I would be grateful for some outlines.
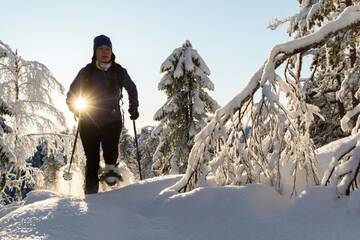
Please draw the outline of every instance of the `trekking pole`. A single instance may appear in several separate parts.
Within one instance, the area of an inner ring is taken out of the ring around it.
[[[140,180],[143,180],[141,168],[140,158],[140,154],[138,146],[138,142],[136,128],[135,120],[133,120],[133,125],[135,140],[136,151],[137,155],[136,153],[137,157],[138,167],[139,172]]]
[[[69,166],[68,171],[63,173],[63,178],[68,181],[72,179],[72,174],[70,171],[73,159],[77,141],[79,133],[80,123],[82,112],[83,111],[86,109],[87,105],[86,99],[82,98],[81,94],[74,103],[74,106],[78,113],[79,113],[78,120],[77,128],[75,137],[74,144],[72,150]],[[75,116],[75,121],[76,119],[76,114]]]
[[[75,138],[72,150],[69,166],[67,172],[64,172],[63,177],[66,181],[68,181],[72,180],[72,173],[70,171],[73,159],[74,153],[76,148],[77,138],[78,140],[79,130],[80,122],[79,120],[77,127]]]

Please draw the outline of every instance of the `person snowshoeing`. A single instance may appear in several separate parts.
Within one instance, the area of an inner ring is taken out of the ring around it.
[[[98,193],[99,180],[103,180],[109,185],[114,185],[121,180],[121,176],[117,166],[118,164],[117,160],[119,154],[118,147],[120,135],[122,128],[122,114],[120,110],[119,102],[122,96],[122,88],[125,88],[129,97],[129,112],[131,120],[135,120],[139,117],[138,106],[138,95],[136,86],[125,69],[119,64],[115,62],[115,56],[112,50],[112,44],[110,38],[104,35],[100,35],[94,38],[93,53],[92,61],[80,70],[73,82],[71,84],[67,96],[66,101],[69,108],[79,120],[79,130],[81,139],[86,157],[85,184],[85,194]],[[103,174],[99,179],[98,175],[100,159],[100,144],[103,151],[103,157],[106,165]],[[77,105],[81,106],[83,110],[79,111]]]

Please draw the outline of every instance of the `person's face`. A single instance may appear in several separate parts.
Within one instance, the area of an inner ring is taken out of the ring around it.
[[[100,45],[96,50],[96,60],[100,62],[107,63],[111,62],[112,50],[109,46],[104,45]]]

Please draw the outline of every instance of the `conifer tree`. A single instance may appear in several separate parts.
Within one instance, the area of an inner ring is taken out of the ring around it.
[[[160,174],[164,174],[168,173],[175,174],[184,172],[187,166],[187,161],[189,153],[194,143],[194,136],[205,126],[209,115],[215,112],[219,105],[208,94],[205,90],[214,90],[214,86],[208,77],[210,74],[210,70],[196,50],[192,48],[190,41],[187,41],[183,46],[174,50],[161,66],[161,71],[164,75],[159,84],[158,88],[166,93],[167,97],[167,101],[155,114],[154,119],[160,122],[158,126],[154,131],[155,136],[158,136],[160,142],[154,155],[153,161],[154,163],[153,168]]]
[[[347,111],[355,107],[359,102],[355,95],[357,84],[354,80],[353,74],[359,71],[356,63],[358,52],[357,48],[359,39],[359,31],[356,27],[352,27],[333,36],[324,44],[306,54],[302,54],[299,58],[291,58],[288,65],[288,71],[292,71],[297,60],[301,66],[306,55],[311,56],[312,60],[310,68],[312,72],[309,77],[303,77],[306,101],[319,107],[322,118],[316,117],[312,124],[310,133],[315,145],[319,147],[325,144],[348,135],[349,134],[341,129],[340,122]],[[337,17],[345,8],[360,2],[356,0],[347,0],[343,1],[334,0],[330,1],[299,1],[300,5],[300,13],[290,18],[289,28],[288,33],[295,38],[307,36]],[[355,124],[354,120],[351,124]]]
[[[360,33],[358,25],[354,24],[349,26],[330,37],[327,41],[307,54],[312,56],[312,62],[310,68],[312,72],[310,77],[303,78],[306,101],[319,107],[320,111],[321,117],[316,117],[311,125],[310,135],[316,147],[321,147],[329,143],[329,146],[333,146],[337,141],[339,150],[322,179],[322,184],[332,184],[338,187],[339,194],[349,194],[351,190],[356,187],[359,176],[360,159],[356,157],[357,149],[354,144],[348,144],[355,139],[348,134],[357,134],[360,122],[357,109],[360,103],[358,90],[360,85],[358,80],[360,75],[359,54],[359,47]],[[299,1],[301,11],[290,19],[289,33],[296,38],[305,37],[314,32],[320,27],[324,26],[335,19],[340,17],[346,9],[360,3],[358,0],[346,0],[342,1],[334,0],[329,1]],[[301,65],[304,53],[294,61]],[[343,146],[347,144],[352,147],[345,147],[345,152]],[[291,71],[291,64],[289,64],[289,71]]]
[[[5,144],[4,141],[4,134],[8,134],[12,132],[12,130],[5,122],[4,115],[12,115],[12,112],[8,105],[0,98],[0,191],[1,195],[4,195],[3,191],[5,187],[7,181],[9,177],[8,174],[10,170],[12,165],[16,162],[15,160],[15,156]]]
[[[150,178],[155,176],[155,174],[152,168],[153,162],[152,163],[153,156],[159,143],[159,139],[151,135],[155,127],[151,126],[147,126],[142,128],[138,138],[139,149],[141,158],[141,167],[143,174],[144,178]]]
[[[124,127],[123,127],[120,138],[119,145],[119,159],[125,163],[130,171],[135,175],[133,176],[139,176],[137,162],[135,156],[136,152],[135,151],[135,145],[133,137],[128,133],[128,129]]]
[[[336,186],[339,194],[349,194],[358,184],[360,164],[359,128],[360,124],[359,89],[359,62],[358,58],[359,44],[360,8],[359,1],[317,1],[303,0],[298,14],[290,18],[290,31],[296,39],[273,47],[266,62],[253,76],[245,88],[226,105],[217,111],[210,123],[196,136],[195,143],[189,157],[189,165],[183,178],[169,189],[180,191],[188,191],[212,178],[219,184],[242,184],[254,182],[268,183],[282,193],[297,194],[300,184],[313,185],[330,183]],[[330,136],[326,139],[321,139],[321,134],[327,131],[321,129],[314,131],[321,121],[334,121],[343,131],[351,130],[351,136],[334,141],[341,136]],[[321,179],[317,166],[317,153],[315,149],[315,140],[318,146],[322,146],[329,141],[333,141],[322,150],[332,159],[328,170]],[[311,77],[303,77],[303,60],[304,56],[314,56]],[[330,96],[319,96],[326,93],[327,84],[333,86]],[[332,98],[336,101],[328,103],[326,108],[320,103]],[[285,72],[280,75],[276,70],[281,64]],[[318,101],[308,101],[316,95],[324,100]],[[274,21],[273,26],[277,24],[285,21]],[[292,185],[289,190],[289,179],[292,179]]]

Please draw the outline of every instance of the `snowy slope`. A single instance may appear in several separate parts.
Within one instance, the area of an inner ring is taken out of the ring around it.
[[[156,178],[127,186],[115,191],[91,195],[84,198],[76,198],[45,191],[36,191],[31,193],[22,206],[16,206],[0,209],[0,239],[4,240],[11,239],[107,239],[175,239],[184,240],[197,239],[274,239],[278,240],[287,239],[315,239],[319,240],[342,239],[359,239],[360,233],[360,191],[355,191],[350,199],[336,199],[332,188],[316,187],[302,193],[300,197],[291,201],[286,197],[278,195],[272,188],[262,185],[250,185],[243,187],[213,187],[201,188],[185,194],[168,193],[160,195],[161,190],[178,180],[179,176]]]

